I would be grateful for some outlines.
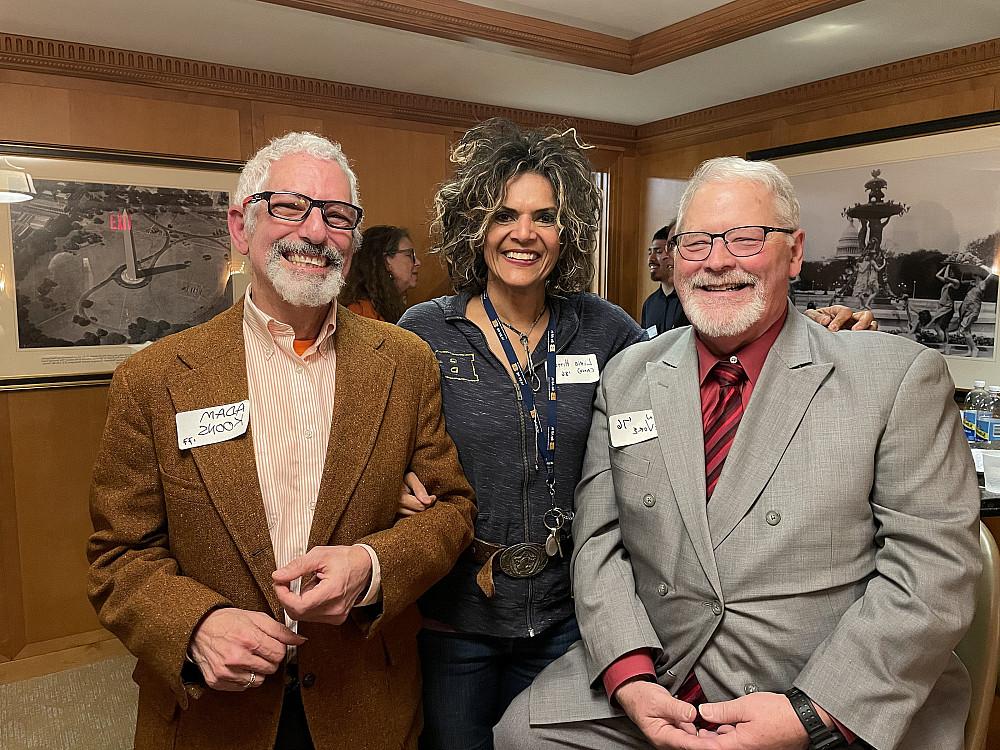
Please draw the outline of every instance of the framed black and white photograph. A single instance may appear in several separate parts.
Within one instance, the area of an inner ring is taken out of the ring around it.
[[[239,163],[177,159],[101,151],[83,151],[0,142],[0,388],[46,387],[107,381],[115,366],[135,351],[160,338],[210,319],[240,298],[248,282],[241,257],[231,249],[226,220],[230,197],[238,178]]]
[[[1000,111],[882,130],[750,153],[748,159],[767,159],[777,164],[791,178],[802,207],[801,226],[806,232],[805,257],[801,275],[792,282],[792,299],[799,310],[836,303],[872,310],[882,331],[911,338],[946,355],[956,385],[968,388],[976,377],[996,382],[997,304],[997,256],[1000,249]]]

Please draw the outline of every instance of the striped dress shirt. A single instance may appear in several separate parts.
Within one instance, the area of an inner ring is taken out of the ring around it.
[[[280,568],[306,552],[320,484],[324,471],[333,414],[336,378],[336,353],[334,347],[337,305],[333,303],[313,343],[299,357],[294,348],[295,333],[292,327],[269,316],[254,305],[249,288],[245,297],[243,325],[253,442],[259,482],[276,564]],[[378,560],[373,550],[362,544],[373,560],[372,584],[358,605],[369,604],[377,598],[380,580]],[[292,591],[299,592],[299,580],[292,583]],[[286,616],[286,623],[294,630],[296,623]]]

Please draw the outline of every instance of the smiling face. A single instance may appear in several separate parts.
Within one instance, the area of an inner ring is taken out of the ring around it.
[[[397,290],[400,294],[404,294],[409,290],[416,287],[418,280],[418,271],[422,264],[409,237],[405,236],[399,240],[397,252],[385,257],[386,267],[392,277]]]
[[[234,245],[240,253],[248,256],[252,274],[252,293],[254,302],[263,312],[284,321],[283,312],[289,308],[319,308],[330,304],[342,287],[353,251],[352,230],[331,229],[324,221],[320,211],[315,207],[302,222],[290,222],[269,215],[263,202],[247,205],[246,210],[257,211],[253,233],[246,234],[243,209],[232,207],[229,213],[229,223]],[[320,200],[351,201],[349,180],[338,164],[299,153],[283,157],[272,163],[264,190],[297,192]]]
[[[507,182],[504,200],[486,232],[484,258],[488,269],[490,286],[500,285],[517,292],[541,291],[544,295],[545,281],[555,268],[560,252],[559,233],[556,220],[557,210],[555,195],[551,184],[547,178],[537,173],[527,172],[516,176]]]
[[[674,282],[685,312],[702,339],[719,353],[729,353],[756,339],[781,317],[786,308],[789,278],[798,274],[802,264],[804,233],[799,229],[791,236],[778,233],[769,234],[760,253],[749,257],[736,257],[729,252],[721,238],[715,239],[709,257],[701,261],[688,261],[674,251]],[[684,213],[681,232],[698,231],[721,233],[735,227],[752,225],[782,226],[776,214],[773,197],[767,188],[756,182],[744,180],[728,182],[708,182],[698,189]]]
[[[648,261],[648,266],[651,280],[657,282],[663,281],[661,273],[662,267],[668,260],[668,256],[666,250],[666,240],[653,239],[647,251]]]

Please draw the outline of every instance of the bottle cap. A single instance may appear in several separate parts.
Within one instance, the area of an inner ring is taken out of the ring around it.
[[[986,384],[987,383],[983,380],[975,380],[974,383],[974,388],[985,388]]]

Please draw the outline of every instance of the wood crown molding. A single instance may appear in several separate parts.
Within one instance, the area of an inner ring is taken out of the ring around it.
[[[622,73],[633,73],[629,40],[532,17],[488,8],[459,0],[412,0],[406,3],[388,2],[384,0],[260,0],[268,3],[458,41],[477,39],[492,42],[522,50],[533,56]]]
[[[634,144],[636,130],[634,126],[389,90],[154,54],[79,43],[0,33],[0,67],[40,73],[55,74],[224,96],[234,96],[269,102],[448,126],[463,129],[491,117],[503,117],[530,127],[576,127],[583,137],[605,145],[630,147]]]
[[[640,152],[653,145],[658,149],[671,142],[685,143],[718,138],[721,130],[743,132],[756,126],[766,126],[774,120],[816,110],[868,101],[874,98],[980,76],[1000,74],[1000,37],[982,42],[870,68],[700,110],[638,126],[637,136]]]
[[[735,0],[726,4],[634,39],[631,44],[632,73],[638,73],[715,48],[744,39],[859,2],[861,0]]]
[[[521,50],[533,56],[624,74],[637,74],[686,57],[856,3],[862,0],[735,0],[705,12],[630,40],[533,17],[493,9],[458,0],[411,0],[405,4],[383,0],[260,0],[267,3],[389,27],[426,35],[462,41],[472,38],[496,43]]]

